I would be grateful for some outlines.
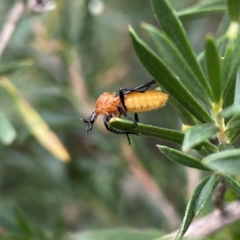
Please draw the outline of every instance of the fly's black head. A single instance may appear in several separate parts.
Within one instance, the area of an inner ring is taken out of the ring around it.
[[[86,124],[87,122],[87,126],[88,125],[86,129],[87,133],[87,134],[91,132],[95,121],[97,117],[97,113],[94,111],[90,116],[88,120],[86,120],[81,118],[81,120],[85,122]]]

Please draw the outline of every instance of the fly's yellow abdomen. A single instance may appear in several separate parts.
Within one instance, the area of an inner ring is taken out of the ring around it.
[[[131,112],[135,113],[145,111],[149,111],[164,106],[168,98],[168,95],[162,92],[157,91],[153,90],[148,90],[142,93],[140,92],[132,92],[125,95],[124,102],[128,112]]]

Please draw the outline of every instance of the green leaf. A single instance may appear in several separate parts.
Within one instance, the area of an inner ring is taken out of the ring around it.
[[[26,68],[32,66],[34,62],[33,61],[32,59],[24,59],[26,60],[13,61],[5,63],[1,63],[0,68],[0,74],[3,75],[11,72],[14,71],[24,68]]]
[[[173,98],[171,97],[170,96],[168,102],[170,102],[170,103],[175,110],[177,114],[183,123],[183,124],[188,125],[189,125],[193,126],[197,124],[197,120],[181,105]]]
[[[208,74],[208,76],[212,91],[213,95],[213,98],[215,103],[219,103],[221,94],[220,69],[220,64],[219,55],[215,43],[211,37],[209,35],[206,40],[205,49],[205,56]]]
[[[213,170],[218,171],[222,173],[230,174],[238,176],[240,175],[240,149],[229,149],[231,150],[227,150],[213,154],[203,159],[202,163],[206,166]]]
[[[235,79],[235,77],[237,73],[238,68],[240,64],[240,53],[239,55],[240,49],[240,30],[237,35],[237,37],[233,44],[233,41],[229,41],[229,44],[232,44],[232,46],[228,48],[231,49],[232,47],[232,55],[231,53],[227,53],[230,55],[228,57],[232,59],[226,59],[226,65],[228,65],[228,72],[227,77],[228,78],[222,79],[223,89],[223,99],[224,101],[228,93],[230,87]]]
[[[233,149],[235,148],[230,144],[220,144],[219,149],[219,151],[223,151]]]
[[[12,125],[11,124],[8,120],[4,113],[1,110],[0,112],[0,141],[4,144],[8,145],[11,144],[16,137],[16,132]]]
[[[234,116],[236,117],[231,118],[228,122],[226,126],[226,130],[227,136],[229,143],[231,143],[239,136],[240,132],[240,120],[239,116]]]
[[[186,166],[198,169],[205,170],[210,170],[204,166],[199,159],[197,159],[191,156],[185,154],[177,150],[167,147],[159,145],[157,145],[161,152],[171,160]]]
[[[220,14],[225,12],[226,11],[226,7],[224,6],[218,6],[214,7],[210,7],[205,9],[188,9],[177,12],[177,16],[183,21],[187,21],[195,19],[204,18],[204,17],[213,16],[215,14]]]
[[[204,206],[207,200],[212,192],[220,181],[221,178],[220,177],[218,174],[213,174],[208,180],[203,187],[197,199],[195,208],[194,213],[195,216],[198,216],[200,212]]]
[[[174,130],[163,128],[155,127],[155,126],[138,123],[136,127],[134,127],[135,124],[131,121],[126,120],[124,119],[116,118],[112,118],[109,122],[110,126],[116,129],[124,131],[129,130],[129,131],[140,135],[149,136],[156,138],[161,139],[178,144],[182,144],[184,134],[181,132]]]
[[[202,86],[198,80],[196,76],[188,65],[186,61],[179,51],[175,45],[168,36],[162,33],[156,28],[148,24],[143,24],[143,26],[148,32],[160,53],[162,59],[164,63],[168,68],[172,69],[179,78],[182,84],[197,98],[201,101],[205,103],[206,105],[211,106],[211,102],[208,94]]]
[[[235,116],[239,116],[240,114],[240,82],[240,69],[239,67],[236,79],[235,88],[234,100],[233,105],[230,106],[224,109],[219,115],[220,118],[225,117]]]
[[[178,232],[176,237],[175,240],[181,240],[190,225],[192,220],[193,220],[196,208],[196,204],[198,200],[198,198],[204,186],[211,176],[207,176],[198,183],[193,192],[188,202],[185,213],[184,218]]]
[[[227,5],[228,13],[232,22],[237,22],[239,21],[240,7],[240,1],[238,0],[227,0]]]
[[[183,148],[184,153],[200,143],[209,138],[214,137],[218,130],[219,130],[217,126],[215,124],[207,123],[208,124],[203,124],[192,127],[188,129],[185,133],[185,135],[182,148]]]
[[[78,234],[71,235],[69,239],[70,240],[121,240],[151,240],[157,238],[158,236],[162,234],[158,231],[154,230],[138,230],[123,228],[115,228],[117,229],[98,230],[88,231],[84,231]]]
[[[229,77],[229,72],[231,65],[231,59],[233,52],[234,45],[233,47],[233,45],[229,43],[226,48],[224,56],[221,60],[220,62],[221,66],[221,87],[222,89],[226,88],[227,80]]]
[[[223,175],[224,179],[229,187],[239,196],[240,196],[240,183],[231,177],[225,174]]]
[[[208,84],[201,68],[197,61],[197,60],[189,43],[186,36],[185,32],[181,23],[177,17],[175,13],[171,7],[169,1],[165,0],[151,0],[152,7],[155,15],[158,22],[161,26],[163,30],[175,44],[190,67],[191,69],[196,75],[203,88],[205,89],[209,96],[211,96],[211,92]]]
[[[206,111],[181,83],[178,78],[175,77],[170,71],[163,63],[157,55],[139,38],[132,28],[129,28],[132,39],[133,45],[136,53],[141,62],[144,66],[165,91],[178,102],[196,118],[201,122],[213,122],[212,118]]]

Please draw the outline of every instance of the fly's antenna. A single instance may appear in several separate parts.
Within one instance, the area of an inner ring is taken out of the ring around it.
[[[88,124],[86,125],[88,125],[86,129],[88,135],[90,132],[91,132],[95,121],[97,117],[98,116],[96,112],[94,111],[87,120],[82,118],[80,119],[84,122]]]

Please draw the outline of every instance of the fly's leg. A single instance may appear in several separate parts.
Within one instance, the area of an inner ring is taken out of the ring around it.
[[[135,135],[139,135],[139,134],[127,131],[119,131],[111,127],[108,123],[109,121],[112,117],[113,116],[106,116],[103,118],[104,124],[107,130],[113,133],[118,134],[124,134],[128,137],[127,138],[130,146],[131,144],[131,143],[130,139],[129,134]]]
[[[129,117],[128,116],[126,112],[122,107],[118,105],[117,108],[120,114],[121,115],[122,115],[126,118],[134,123],[133,129],[134,128],[137,126],[138,119],[138,116],[136,112],[134,115],[134,119],[133,119]]]

